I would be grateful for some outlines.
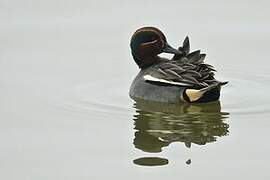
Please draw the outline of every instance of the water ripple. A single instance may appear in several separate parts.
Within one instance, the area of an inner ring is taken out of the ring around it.
[[[129,82],[123,81],[127,83],[122,83],[122,80],[116,79],[118,80],[112,80],[107,84],[97,82],[94,84],[83,84],[67,90],[57,97],[58,98],[54,105],[60,106],[67,111],[81,113],[86,113],[97,112],[117,115],[126,115],[134,113],[134,109],[131,108],[133,101],[128,96],[128,88]],[[228,80],[229,84],[225,86],[222,90],[221,100],[223,109],[233,114],[245,115],[246,114],[270,114],[270,105],[269,107],[270,97],[268,93],[270,90],[270,85],[267,83],[270,79],[270,73],[264,72],[255,73],[242,68],[241,71],[235,67],[236,68],[224,69],[223,79]]]
[[[225,72],[229,74],[225,77],[229,78],[229,82],[228,86],[223,88],[222,100],[224,109],[228,110],[233,114],[239,114],[243,115],[248,114],[270,114],[270,105],[269,107],[270,98],[269,94],[270,90],[269,80],[270,80],[270,73],[261,73],[263,72],[258,73],[252,72],[245,70],[240,71],[238,70],[230,69],[232,70]]]

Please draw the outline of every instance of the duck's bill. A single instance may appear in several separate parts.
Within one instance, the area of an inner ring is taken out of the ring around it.
[[[172,47],[167,43],[166,42],[163,48],[162,52],[174,54],[182,54],[182,52]]]

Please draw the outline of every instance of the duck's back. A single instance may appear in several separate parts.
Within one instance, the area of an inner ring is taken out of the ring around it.
[[[185,88],[180,86],[175,86],[160,84],[150,83],[145,81],[144,76],[145,75],[152,71],[152,67],[149,68],[141,70],[134,80],[133,81],[130,88],[129,94],[132,99],[140,99],[154,101],[169,103],[174,103],[183,102],[182,98],[181,97]]]

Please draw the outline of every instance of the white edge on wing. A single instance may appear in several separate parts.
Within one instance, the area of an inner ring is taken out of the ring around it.
[[[175,85],[184,86],[191,86],[189,85],[184,83],[178,82],[168,81],[168,80],[156,78],[150,75],[145,75],[144,78],[145,80],[155,82],[161,82],[167,84]]]

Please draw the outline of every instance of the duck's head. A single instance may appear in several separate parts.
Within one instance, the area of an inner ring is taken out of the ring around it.
[[[133,35],[131,39],[130,45],[132,53],[132,55],[135,61],[140,68],[145,68],[150,66],[155,63],[159,59],[157,55],[163,52],[168,53],[176,54],[180,54],[181,52],[180,51],[173,48],[168,44],[165,36],[160,30],[154,27],[144,27],[137,30],[136,31]]]

